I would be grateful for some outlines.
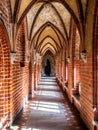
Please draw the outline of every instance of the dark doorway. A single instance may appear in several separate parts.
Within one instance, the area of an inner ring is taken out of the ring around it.
[[[51,65],[49,60],[47,59],[46,65],[45,68],[45,74],[46,76],[50,76],[51,70]]]

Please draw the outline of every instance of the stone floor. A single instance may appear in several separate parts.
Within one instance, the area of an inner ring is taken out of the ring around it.
[[[26,104],[25,108],[22,115],[15,121],[9,130],[88,130],[85,126],[81,119],[80,120],[79,114],[72,104],[70,104],[67,98],[68,97],[63,96],[62,92],[58,86],[56,82],[55,78],[42,78],[38,87],[37,93],[36,91],[35,94],[34,98]]]

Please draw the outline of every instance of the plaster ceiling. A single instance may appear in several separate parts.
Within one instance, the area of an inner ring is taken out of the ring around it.
[[[10,0],[11,2],[12,13],[13,15],[14,11],[16,0]]]
[[[21,0],[21,2],[18,15],[18,21],[22,15],[23,14],[25,10],[29,5],[32,1],[33,0]]]
[[[57,28],[61,31],[62,35],[63,33],[66,37],[63,25],[61,20],[60,19],[60,18],[57,13],[50,4],[45,4],[45,5],[42,9],[37,17],[35,22],[33,26],[32,33],[31,37],[33,38],[33,37],[40,27],[41,27],[47,22],[51,22],[54,26],[59,27]]]
[[[42,5],[44,3],[37,3],[39,4],[35,4],[31,9],[27,15],[27,19],[28,27],[28,33],[30,36],[30,32],[32,25],[32,24],[37,13],[39,9]]]

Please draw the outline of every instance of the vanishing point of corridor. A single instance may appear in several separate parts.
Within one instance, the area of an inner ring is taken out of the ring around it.
[[[62,90],[59,87],[56,82],[56,79],[53,77],[43,77],[40,81],[40,83],[37,90],[34,95],[34,96],[26,105],[23,112],[15,121],[13,125],[9,130],[88,130],[83,123],[79,116],[79,114],[72,104],[69,103],[67,97],[62,94]]]

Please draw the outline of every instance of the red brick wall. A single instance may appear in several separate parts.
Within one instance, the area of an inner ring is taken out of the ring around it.
[[[95,16],[96,17],[94,23],[94,30],[93,41],[94,39],[93,48],[93,64],[94,68],[93,66],[94,76],[93,74],[94,78],[94,83],[93,81],[94,85],[94,107],[98,107],[98,92],[97,94],[98,88],[98,73],[97,75],[98,71],[98,5],[97,3]]]
[[[75,87],[76,83],[80,81],[80,61],[79,60],[75,60],[74,63],[74,85]]]
[[[76,83],[80,81],[80,48],[81,44],[80,41],[80,37],[77,27],[76,29],[75,42],[74,55],[74,85],[75,87]]]
[[[19,29],[18,34],[16,38],[16,58],[14,62],[15,63],[11,65],[11,70],[12,74],[11,72],[12,82],[12,98],[13,96],[12,101],[12,120],[14,119],[23,107],[24,102],[28,97],[29,79],[29,63],[25,61],[26,54],[26,50],[25,45],[26,44],[25,39],[24,28],[23,24],[22,24]],[[21,61],[21,65],[20,63]]]
[[[32,95],[34,83],[33,79],[34,81],[33,74],[33,61],[32,60],[33,60],[33,55],[31,52],[30,58],[31,59],[30,62],[29,69],[29,98],[32,98]]]
[[[96,19],[94,19],[94,27],[93,29],[92,27],[93,34],[93,38],[91,47],[93,48],[87,50],[87,62],[85,65],[81,60],[81,78],[80,76],[82,84],[81,90],[82,88],[81,95],[81,115],[83,119],[86,123],[89,128],[89,129],[93,130],[94,128],[92,122],[94,119],[94,109],[92,108],[97,107],[97,106],[98,93],[95,92],[98,92],[98,82],[97,84],[98,79],[97,75],[98,67],[97,61],[98,49],[98,41],[97,43],[98,35],[98,9],[97,11],[96,9],[95,14]],[[98,8],[98,4],[96,7]],[[94,32],[93,30],[94,29]]]
[[[93,84],[92,79],[93,79],[92,75],[93,77],[92,73],[93,75],[92,68],[92,52],[89,52],[88,50],[87,55],[87,63],[83,63],[83,61],[81,61],[80,73],[81,73],[80,77],[81,81],[81,114],[82,118],[86,121],[86,125],[87,123],[90,129],[92,125],[93,115],[93,104],[92,106],[93,101],[92,98],[93,100],[92,94],[93,96],[92,89]]]
[[[10,87],[10,52],[8,40],[7,34],[4,27],[2,23],[0,23],[0,124],[3,126],[5,123],[6,122],[9,120],[10,106],[10,91],[9,93]]]
[[[93,127],[92,123],[93,117],[92,100],[93,99],[92,96],[93,95],[92,91],[93,81],[92,83],[93,78],[92,59],[92,53],[91,51],[87,51],[87,63],[84,63],[81,58],[81,60],[76,60],[74,56],[75,56],[75,52],[74,54],[75,48],[76,46],[74,45],[79,44],[75,41],[79,41],[75,39],[75,38],[79,39],[76,36],[76,32],[75,34],[73,30],[72,38],[70,42],[71,42],[72,46],[70,46],[70,63],[68,63],[68,80],[69,78],[68,82],[68,86],[69,90],[68,95],[71,101],[72,101],[72,89],[75,84],[74,83],[75,79],[74,81],[75,72],[74,74],[75,71],[73,71],[76,66],[76,81],[79,81],[80,80],[82,88],[81,86],[81,90],[80,101],[81,102],[78,104],[75,99],[74,103],[76,107],[77,107],[80,112],[80,114],[81,116],[88,126],[88,127],[92,129]],[[81,106],[79,105],[80,104],[81,104]],[[75,26],[74,24],[73,26]]]
[[[11,15],[12,17],[11,12],[11,8],[9,0],[0,0],[0,16],[3,20],[7,28],[7,30],[9,30],[11,19]]]

